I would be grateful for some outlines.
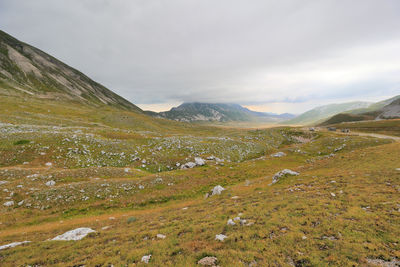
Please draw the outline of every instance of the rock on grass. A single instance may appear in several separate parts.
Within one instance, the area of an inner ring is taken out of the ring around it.
[[[72,230],[64,233],[64,234],[57,236],[51,240],[56,240],[69,241],[74,240],[74,241],[83,239],[85,237],[90,233],[97,232],[90,228],[79,228]]]

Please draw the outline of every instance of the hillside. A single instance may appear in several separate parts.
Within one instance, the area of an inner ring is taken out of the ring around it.
[[[368,107],[372,103],[366,102],[349,102],[347,103],[335,104],[331,104],[317,107],[310,110],[306,112],[301,114],[294,118],[285,122],[285,123],[289,124],[302,125],[313,124],[330,117],[339,113],[351,110]]]
[[[361,109],[351,110],[345,113],[340,113],[333,116],[327,120],[320,124],[322,126],[347,122],[359,121],[372,120],[391,119],[400,118],[400,96],[396,96],[389,99],[372,104],[369,108],[365,109]]]
[[[252,111],[238,104],[214,103],[199,103],[195,102],[193,103],[184,103],[177,107],[173,108],[169,111],[157,113],[153,112],[147,112],[147,114],[158,117],[166,118],[172,120],[187,122],[204,121],[226,122],[235,121],[253,121],[276,122],[288,119],[293,117],[293,115],[287,113],[278,115],[278,114],[258,112]]]
[[[378,114],[377,119],[387,119],[400,118],[400,97],[389,104],[378,110],[379,116]]]
[[[8,96],[19,96],[49,99],[82,103],[88,105],[96,106],[107,105],[134,111],[142,112],[141,110],[133,104],[94,81],[82,73],[40,50],[16,39],[4,32],[0,30],[0,94]]]

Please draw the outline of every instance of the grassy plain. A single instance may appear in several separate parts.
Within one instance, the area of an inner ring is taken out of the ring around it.
[[[205,256],[216,256],[220,266],[300,266],[371,266],[375,260],[386,263],[400,256],[400,143],[392,140],[362,136],[344,135],[328,132],[309,132],[305,129],[280,127],[267,129],[243,129],[194,125],[152,118],[142,114],[109,108],[100,110],[72,103],[65,104],[20,98],[2,97],[0,111],[0,194],[2,201],[0,211],[0,245],[27,240],[32,242],[0,251],[0,266],[142,266],[141,256],[152,254],[149,266],[196,266],[199,259]],[[47,241],[56,236],[77,227],[90,227],[96,231],[80,241]],[[391,123],[383,125],[379,122],[367,131],[399,135]],[[271,184],[273,175],[284,168],[299,172],[299,176],[284,176],[276,184]],[[181,170],[181,165],[193,161],[195,157],[210,158],[204,165]],[[205,197],[216,184],[227,189],[220,195]],[[243,225],[227,226],[227,221],[236,217],[247,220]],[[218,233],[228,236],[223,243],[214,239]],[[279,150],[287,154],[282,157],[270,157]],[[7,201],[14,201],[13,205],[7,207],[2,204]],[[45,185],[49,181],[55,181],[55,186]],[[165,239],[157,238],[157,234],[165,234]]]

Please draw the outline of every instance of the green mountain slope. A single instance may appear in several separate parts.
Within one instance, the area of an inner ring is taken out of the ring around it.
[[[372,104],[368,102],[364,102],[358,101],[360,102],[352,102],[337,104],[331,104],[317,107],[306,112],[301,114],[293,119],[292,119],[285,123],[292,124],[313,124],[337,114],[340,113],[351,110],[369,107]]]
[[[4,32],[0,30],[0,94],[11,96],[25,96],[58,100],[64,100],[82,103],[96,106],[103,105],[108,105],[129,110],[142,112],[138,107],[94,81],[82,73],[76,70],[38,49],[16,39]]]
[[[319,125],[328,125],[341,123],[346,122],[360,121],[382,119],[389,119],[400,118],[400,95],[383,101],[378,102],[373,104],[368,108],[362,109],[351,110],[345,113],[340,113],[333,116]]]

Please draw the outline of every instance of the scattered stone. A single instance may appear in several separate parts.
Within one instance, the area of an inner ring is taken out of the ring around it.
[[[303,235],[302,238],[304,240],[308,239],[307,238],[307,237]]]
[[[227,223],[227,225],[233,226],[237,224],[231,219],[229,219]]]
[[[215,186],[212,190],[212,194],[210,195],[219,195],[223,192],[222,191],[226,190],[226,189],[219,185]]]
[[[145,255],[141,258],[141,262],[148,264],[150,260],[152,255],[151,254],[149,255]]]
[[[127,173],[129,173],[130,169],[131,168],[124,168],[124,172]]]
[[[8,244],[0,246],[0,250],[3,250],[8,248],[12,248],[23,244],[29,243],[32,241],[23,241],[21,242],[15,242]]]
[[[0,185],[2,185],[8,183],[7,181],[0,181]]]
[[[195,161],[196,165],[202,166],[206,164],[205,163],[204,159],[203,159],[199,157],[195,157]]]
[[[159,239],[165,239],[166,237],[167,236],[162,234],[158,234],[155,236]]]
[[[85,237],[90,233],[97,232],[90,228],[78,228],[73,230],[65,232],[64,234],[57,236],[51,240],[58,240],[67,241],[74,240],[74,241],[83,239]]]
[[[205,266],[216,266],[218,259],[215,257],[208,256],[206,257],[205,257],[201,259],[197,262],[197,264]]]
[[[400,261],[394,258],[390,261],[386,261],[381,259],[366,259],[367,263],[371,265],[387,267],[395,267],[400,266]]]
[[[300,174],[299,173],[291,170],[289,169],[284,169],[284,170],[277,172],[273,177],[272,184],[276,183],[277,181],[278,183],[279,178],[280,178],[286,175],[292,175],[296,176]]]
[[[238,196],[234,196],[230,198],[233,199],[235,200],[240,198]]]
[[[47,182],[44,184],[47,186],[53,186],[57,183],[53,180],[51,180]]]
[[[8,201],[3,204],[3,205],[7,207],[10,207],[14,205],[14,201]]]
[[[273,154],[269,155],[272,157],[281,157],[286,156],[286,153],[282,152],[278,152]]]
[[[217,240],[223,242],[225,238],[226,240],[227,236],[222,234],[219,234],[215,236],[215,240]]]
[[[336,197],[336,194],[332,192],[329,194],[333,197]]]
[[[24,201],[23,199],[22,201],[21,201],[17,203],[19,207],[20,206],[23,205]]]
[[[51,162],[47,162],[46,164],[45,162],[45,166],[50,167],[53,165]]]

